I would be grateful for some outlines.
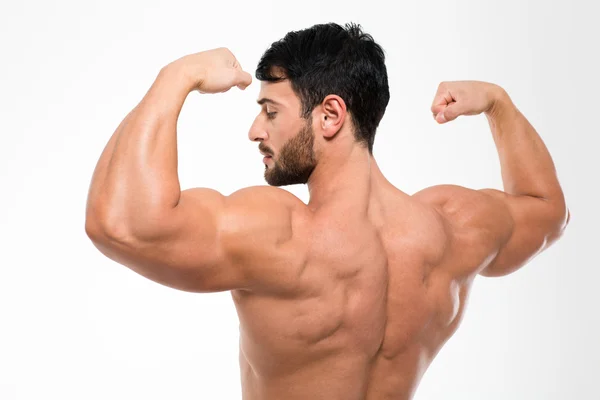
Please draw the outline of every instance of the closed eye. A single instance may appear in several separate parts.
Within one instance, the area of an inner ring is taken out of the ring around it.
[[[276,112],[267,112],[267,118],[271,120],[275,118],[275,115],[278,113]]]

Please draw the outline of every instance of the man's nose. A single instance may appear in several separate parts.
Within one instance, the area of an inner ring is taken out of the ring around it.
[[[254,141],[262,141],[266,140],[268,136],[265,130],[261,128],[260,124],[256,123],[256,120],[250,128],[248,135],[249,140]]]

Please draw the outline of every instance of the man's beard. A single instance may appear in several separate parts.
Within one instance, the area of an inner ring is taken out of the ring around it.
[[[313,148],[314,138],[311,120],[310,118],[304,127],[299,131],[297,135],[289,140],[282,148],[276,161],[272,158],[273,166],[265,165],[265,171],[264,176],[267,183],[272,186],[281,186],[307,183],[310,176],[316,166],[316,158]]]

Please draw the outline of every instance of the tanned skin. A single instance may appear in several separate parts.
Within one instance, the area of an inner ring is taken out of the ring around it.
[[[240,365],[243,400],[317,399],[361,400],[410,399],[434,357],[459,326],[475,276],[502,276],[514,272],[561,237],[570,216],[551,156],[538,134],[500,86],[484,82],[466,81],[441,83],[430,108],[437,123],[445,123],[463,115],[485,114],[500,158],[504,190],[474,190],[453,185],[435,185],[410,196],[392,185],[381,172],[369,151],[352,136],[352,121],[343,99],[333,93],[314,109],[310,120],[300,118],[301,103],[288,81],[262,84],[258,101],[262,107],[248,134],[265,156],[265,179],[273,185],[248,187],[226,196],[208,188],[180,189],[177,171],[176,123],[188,93],[222,93],[235,86],[244,90],[253,80],[228,49],[222,48],[184,56],[164,67],[143,99],[124,119],[110,139],[97,164],[89,190],[85,231],[99,250],[109,258],[158,283],[181,290],[200,293],[230,291],[240,319]],[[277,186],[305,178],[311,195],[308,204]]]

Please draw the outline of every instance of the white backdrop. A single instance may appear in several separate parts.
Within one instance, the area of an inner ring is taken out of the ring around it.
[[[396,3],[380,1],[224,2],[182,1],[1,1],[0,13],[0,400],[62,399],[239,399],[238,322],[229,293],[194,295],[159,286],[104,257],[87,238],[84,229],[85,202],[92,173],[100,153],[120,121],[143,97],[161,67],[183,55],[221,46],[229,47],[252,75],[262,52],[288,32],[324,22],[357,22],[382,45],[387,54],[391,99],[376,138],[374,154],[386,176],[402,190],[411,193],[433,184],[450,183],[476,188],[502,188],[497,154],[484,116],[461,118],[445,126],[436,125],[429,109],[439,81],[470,79],[490,81],[502,85],[540,133],[552,153],[573,219],[563,239],[520,271],[505,278],[477,278],[462,327],[444,347],[422,380],[415,399],[599,399],[600,350],[599,267],[594,246],[598,239],[598,160],[599,30],[597,2],[452,1]],[[255,103],[260,85],[256,81],[246,90],[211,96],[191,93],[179,119],[179,171],[182,188],[211,187],[227,195],[244,186],[264,184],[262,159],[257,144],[247,140],[248,129],[259,108]],[[304,185],[286,188],[308,202]]]

